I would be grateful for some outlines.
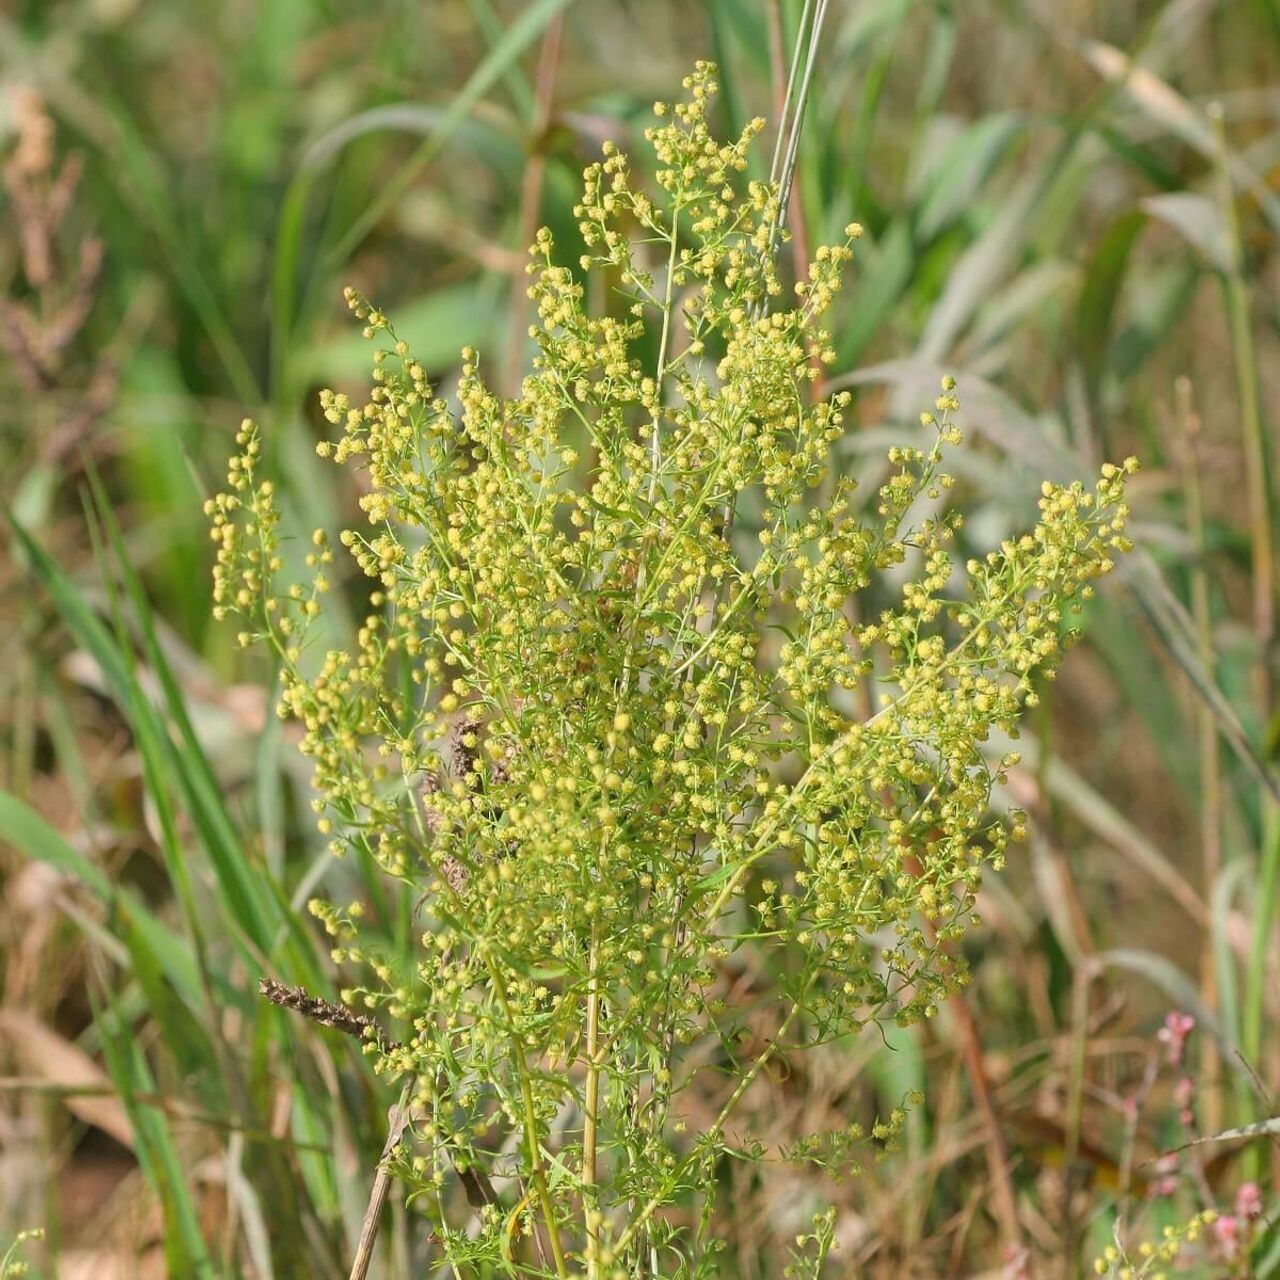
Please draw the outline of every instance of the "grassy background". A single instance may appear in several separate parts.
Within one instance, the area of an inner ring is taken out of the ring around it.
[[[211,620],[202,498],[215,487],[241,416],[259,418],[297,527],[341,527],[358,496],[315,462],[318,387],[362,379],[366,355],[340,300],[347,281],[379,300],[435,377],[448,385],[464,342],[481,346],[500,381],[520,370],[524,247],[544,221],[570,246],[578,172],[607,136],[640,153],[650,102],[670,97],[695,56],[722,64],[722,123],[772,115],[801,4],[774,0],[328,3],[323,0],[18,0],[0,7],[0,140],[9,164],[1,239],[0,495],[16,517],[0,548],[0,1232],[45,1225],[36,1264],[45,1276],[345,1276],[384,1132],[386,1104],[350,1045],[263,1005],[252,993],[262,972],[333,995],[340,981],[300,907],[312,893],[365,897],[390,946],[408,946],[406,913],[368,867],[331,864],[308,821],[306,775],[269,707],[272,671],[244,663]],[[923,1087],[900,1149],[838,1189],[836,1275],[1001,1274],[1073,1275],[1108,1242],[1116,1218],[1149,1235],[1257,1179],[1273,1208],[1277,1159],[1265,1136],[1194,1147],[1169,1174],[1148,1162],[1191,1136],[1277,1115],[1277,880],[1274,470],[1280,207],[1280,9],[1274,0],[855,0],[829,14],[799,161],[792,225],[810,247],[856,219],[868,228],[835,318],[835,382],[855,388],[859,430],[840,446],[841,465],[868,476],[945,369],[958,375],[971,444],[956,461],[974,547],[1027,524],[1042,476],[1070,476],[1133,451],[1146,467],[1134,490],[1140,553],[1088,614],[1087,635],[1033,717],[1011,792],[1033,815],[1029,845],[987,889],[969,993],[925,1029],[844,1043],[758,1100],[780,1136],[833,1115],[872,1120]],[[732,1185],[726,1275],[773,1276],[823,1188],[769,1163]],[[1195,1083],[1190,1133],[1156,1031],[1173,1008],[1198,1017],[1184,1068]],[[427,1274],[410,1212],[392,1208],[381,1275]],[[1280,1275],[1280,1233],[1261,1228],[1235,1274]]]

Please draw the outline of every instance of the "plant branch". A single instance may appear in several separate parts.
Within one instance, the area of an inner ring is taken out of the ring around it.
[[[491,958],[486,961],[495,992],[507,1022],[523,1103],[523,1123],[530,1166],[530,1173],[545,1222],[557,1273],[561,1280],[567,1280],[568,1272],[554,1211],[547,1184],[541,1150],[535,1104],[525,1051],[515,1024],[503,979],[495,963]]]

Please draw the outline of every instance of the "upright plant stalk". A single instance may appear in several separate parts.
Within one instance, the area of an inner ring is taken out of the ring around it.
[[[1264,722],[1271,707],[1270,649],[1275,633],[1275,580],[1273,531],[1266,442],[1259,400],[1257,355],[1251,323],[1249,290],[1244,275],[1244,257],[1237,210],[1227,159],[1223,113],[1220,104],[1213,104],[1210,110],[1218,143],[1218,185],[1220,213],[1227,231],[1228,261],[1224,279],[1242,425],[1251,541],[1253,615],[1257,653],[1255,672],[1255,693]]]
[[[772,0],[768,7],[769,47],[771,72],[776,116],[780,123],[777,131],[770,180],[776,183],[781,159],[784,131],[782,124],[787,117],[790,98],[794,89],[807,21],[807,5],[798,28],[789,71],[784,56],[785,37],[782,9],[783,0]],[[807,224],[799,188],[793,188],[786,214],[790,219],[792,271],[796,280],[804,279],[810,263],[810,254]],[[814,360],[816,376],[812,385],[812,397],[816,402],[824,399],[827,391],[824,366],[820,360]]]
[[[813,0],[805,0],[800,19],[785,87],[785,92],[777,103],[777,122],[769,176],[770,182],[775,185],[779,183],[786,138],[790,135],[788,125],[802,56],[804,36],[807,27]],[[772,11],[779,15],[780,3],[772,6]]]
[[[1081,1142],[1085,1089],[1087,1085],[1087,1050],[1090,989],[1097,974],[1096,962],[1087,956],[1076,965],[1072,988],[1072,1018],[1071,1049],[1064,1147],[1064,1163],[1061,1204],[1064,1226],[1061,1274],[1064,1280],[1071,1280],[1077,1272],[1077,1244],[1078,1226],[1072,1203],[1072,1172],[1079,1157]]]
[[[654,404],[651,422],[650,455],[650,475],[647,500],[652,504],[657,492],[661,462],[661,427],[663,386],[666,376],[674,295],[674,288],[679,236],[680,195],[677,195],[673,209],[670,232],[670,243],[661,311],[662,319],[655,373]]]
[[[1241,1050],[1249,1066],[1260,1074],[1265,1067],[1261,1059],[1263,1026],[1267,1001],[1267,967],[1277,915],[1277,897],[1280,893],[1280,806],[1264,800],[1266,821],[1262,836],[1262,849],[1251,946],[1245,984],[1241,1034]],[[1252,1142],[1244,1151],[1245,1178],[1256,1180],[1260,1175],[1265,1147]],[[1244,1120],[1259,1118],[1259,1107],[1267,1105],[1265,1099],[1254,1099],[1245,1094]]]
[[[776,260],[777,242],[787,216],[805,114],[829,0],[817,0],[817,11],[813,12],[814,0],[805,0],[798,27],[776,131],[769,176],[776,202],[763,257],[770,265]],[[730,539],[736,512],[732,503],[727,503],[723,515],[724,538]],[[768,293],[763,293],[753,310],[756,316],[766,314],[769,304]],[[819,373],[815,393],[823,384]]]
[[[1254,687],[1261,723],[1266,726],[1273,706],[1269,663],[1275,628],[1275,568],[1267,451],[1259,398],[1257,357],[1251,323],[1249,290],[1245,279],[1242,241],[1227,157],[1224,116],[1220,103],[1209,108],[1218,145],[1218,186],[1220,211],[1227,231],[1228,256],[1225,285],[1243,433],[1251,542],[1253,615],[1256,650]],[[1260,1070],[1261,1033],[1265,1000],[1265,972],[1276,908],[1275,896],[1280,887],[1280,808],[1265,787],[1260,797],[1261,815],[1259,874],[1252,943],[1242,1010],[1242,1050],[1254,1070]],[[1261,1151],[1253,1144],[1244,1152],[1247,1176],[1256,1178],[1261,1166]],[[1258,1103],[1245,1095],[1243,1120],[1256,1119]]]
[[[597,1187],[597,1149],[601,1072],[599,1034],[600,1029],[601,997],[598,967],[599,942],[597,937],[593,936],[590,949],[586,1014],[586,1076],[584,1102],[582,1169],[584,1224],[587,1241],[587,1275],[592,1280],[600,1274],[600,1211]]]
[[[558,1277],[567,1280],[568,1272],[553,1204],[550,1197],[541,1150],[541,1143],[526,1053],[515,1023],[504,980],[495,961],[489,957],[487,964],[494,990],[508,1024],[514,1064],[517,1072],[523,1107],[522,1118],[531,1178],[546,1227]]]
[[[779,121],[769,180],[777,187],[777,205],[768,243],[768,253],[771,259],[776,253],[777,241],[787,214],[796,167],[806,109],[828,6],[828,0],[817,0],[811,25],[808,21],[814,0],[805,0],[792,58],[785,98],[790,115]],[[804,52],[802,71],[801,66],[802,48]]]
[[[1203,670],[1212,674],[1215,663],[1207,569],[1202,486],[1200,480],[1199,436],[1202,425],[1193,405],[1191,381],[1183,376],[1176,384],[1176,425],[1181,429],[1180,447],[1188,528],[1196,554],[1190,570],[1191,613],[1195,628],[1197,655]],[[1217,728],[1212,710],[1200,697],[1196,699],[1203,879],[1202,893],[1206,902],[1212,902],[1222,867],[1221,826],[1222,801],[1221,768]],[[1201,969],[1201,989],[1207,1008],[1216,1013],[1219,1007],[1213,932],[1211,927],[1205,929]],[[1214,1080],[1222,1066],[1215,1039],[1205,1035],[1200,1043],[1202,1069],[1206,1079]],[[1204,1124],[1211,1133],[1222,1128],[1221,1098],[1217,1090],[1204,1090]]]
[[[349,1280],[366,1280],[374,1257],[374,1248],[392,1181],[390,1163],[403,1139],[409,1120],[409,1107],[414,1084],[410,1080],[403,1087],[397,1102],[388,1113],[388,1134],[376,1168],[374,1182],[361,1226],[359,1238],[349,1274]]]
[[[949,1003],[960,1045],[960,1053],[983,1131],[987,1166],[993,1192],[993,1209],[1006,1255],[1012,1258],[1023,1245],[1017,1209],[1017,1203],[1006,1143],[1001,1128],[983,1058],[981,1038],[976,1018],[963,991],[956,991]],[[936,926],[927,921],[925,932],[934,945],[939,945]],[[918,862],[912,870],[919,875]]]
[[[529,150],[522,178],[518,220],[520,253],[527,247],[537,230],[539,210],[546,168],[546,135],[551,122],[557,69],[563,39],[565,15],[561,9],[550,19],[542,40],[535,79],[534,107],[529,136]],[[515,395],[518,389],[525,350],[527,297],[526,279],[522,260],[513,274],[503,383],[509,395]]]

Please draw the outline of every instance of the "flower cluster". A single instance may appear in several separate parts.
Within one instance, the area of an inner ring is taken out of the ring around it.
[[[1165,1048],[1169,1065],[1175,1068],[1181,1066],[1185,1050],[1187,1040],[1195,1028],[1195,1020],[1193,1016],[1177,1011],[1170,1011],[1166,1016],[1165,1023],[1157,1034],[1157,1039]]]
[[[32,1229],[19,1232],[12,1240],[0,1258],[0,1280],[17,1280],[28,1275],[30,1268],[23,1256],[26,1244],[44,1239],[43,1229]]]
[[[414,1081],[414,1151],[403,1165],[449,1258],[564,1275],[577,1258],[591,1275],[632,1274],[637,1259],[706,1252],[709,1215],[683,1233],[662,1211],[695,1188],[710,1205],[736,1105],[770,1061],[891,1014],[906,1022],[929,1016],[965,976],[949,943],[965,926],[985,863],[1000,860],[1022,821],[990,813],[991,790],[1016,758],[990,759],[983,747],[994,731],[1014,732],[1021,709],[1071,638],[1068,616],[1125,546],[1124,468],[1106,467],[1097,487],[1045,485],[1036,528],[964,567],[952,555],[958,515],[912,516],[944,499],[943,449],[960,441],[951,378],[922,418],[928,448],[895,448],[888,480],[864,502],[849,479],[831,482],[829,447],[847,429],[848,393],[815,403],[811,383],[832,349],[821,324],[861,228],[820,252],[789,300],[774,268],[777,191],[745,177],[747,149],[762,122],[721,144],[707,125],[714,69],[702,63],[651,132],[660,197],[645,195],[615,148],[585,171],[579,271],[558,264],[549,231],[532,246],[533,367],[514,399],[496,396],[469,350],[453,396],[441,395],[383,313],[353,292],[348,303],[375,344],[372,392],[363,405],[326,391],[323,413],[341,432],[320,454],[365,471],[364,523],[339,539],[367,584],[368,612],[351,648],[312,656],[305,637],[335,570],[329,540],[315,534],[311,586],[277,591],[279,520],[254,429],[245,427],[226,493],[209,504],[217,548],[215,606],[276,647],[284,666],[280,713],[299,722],[315,771],[317,817],[337,853],[357,847],[421,896],[421,951],[410,971],[361,944],[355,913],[318,905],[343,960],[373,975],[358,997],[402,1026],[394,1044],[370,1046],[382,1070]],[[741,951],[769,953],[786,997],[766,1020],[723,997]],[[716,1118],[695,1140],[680,1136],[673,1101],[686,1089],[711,1100]],[[896,566],[905,577],[876,618],[860,622],[852,603]],[[621,301],[603,313],[588,306],[587,278],[599,275]],[[873,685],[879,700],[865,717],[852,712]]]
[[[1203,1268],[1212,1267],[1214,1276],[1253,1276],[1254,1253],[1266,1226],[1262,1193],[1257,1182],[1245,1180],[1232,1191],[1221,1186],[1219,1157],[1205,1158],[1206,1146],[1230,1137],[1263,1138],[1266,1124],[1211,1134],[1202,1133],[1197,1112],[1210,1078],[1192,1067],[1190,1050],[1197,1025],[1195,1016],[1175,1009],[1168,1011],[1148,1046],[1145,1068],[1135,1090],[1124,1098],[1124,1115],[1131,1145],[1145,1110],[1156,1133],[1156,1140],[1167,1144],[1169,1131],[1179,1132],[1179,1143],[1146,1163],[1145,1203],[1131,1203],[1115,1225],[1115,1245],[1094,1262],[1097,1273],[1117,1277],[1157,1275],[1164,1264],[1177,1260],[1177,1270],[1200,1274]],[[1141,1236],[1144,1216],[1164,1225],[1161,1243],[1140,1243],[1126,1252],[1123,1235]],[[1168,1220],[1194,1205],[1202,1210],[1184,1227],[1171,1228]],[[1152,1107],[1153,1101],[1164,1101],[1163,1109]]]
[[[1136,1280],[1147,1277],[1151,1280],[1167,1280],[1168,1273],[1164,1268],[1177,1260],[1186,1248],[1200,1240],[1205,1228],[1215,1226],[1218,1220],[1217,1212],[1207,1209],[1180,1226],[1166,1226],[1158,1242],[1143,1241],[1137,1246],[1132,1255],[1118,1244],[1109,1246],[1094,1262],[1093,1270],[1096,1275],[1106,1277],[1110,1280]]]

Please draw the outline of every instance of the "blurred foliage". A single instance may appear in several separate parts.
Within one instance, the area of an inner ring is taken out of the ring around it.
[[[339,978],[298,908],[313,891],[366,898],[390,945],[409,946],[413,919],[367,866],[331,863],[309,822],[306,779],[270,710],[272,670],[244,667],[208,614],[208,548],[200,510],[245,413],[263,422],[294,527],[340,527],[358,498],[315,461],[320,381],[361,380],[364,354],[345,326],[340,287],[349,281],[390,311],[433,378],[451,386],[463,343],[502,353],[503,379],[523,360],[524,249],[541,221],[569,246],[578,172],[610,135],[625,143],[698,55],[722,64],[724,126],[775,110],[800,0],[382,1],[352,8],[318,0],[16,0],[0,8],[0,128],[5,158],[0,493],[18,526],[0,560],[0,879],[0,1233],[42,1222],[47,1275],[346,1275],[392,1101],[372,1088],[354,1048],[255,999],[260,973],[334,996]],[[1275,475],[1280,185],[1280,9],[1273,0],[858,0],[830,8],[802,142],[792,220],[798,254],[856,219],[868,229],[833,324],[839,357],[828,386],[852,388],[859,427],[839,447],[846,467],[873,490],[880,456],[945,369],[959,377],[972,438],[961,477],[970,545],[983,549],[1030,521],[1039,475],[1069,478],[1133,451],[1145,462],[1134,493],[1137,566],[1090,611],[1086,641],[1045,696],[1010,792],[1033,816],[1026,854],[986,885],[971,991],[925,1031],[834,1047],[807,1076],[780,1079],[767,1109],[778,1131],[827,1107],[869,1122],[919,1086],[928,1100],[908,1121],[901,1151],[837,1192],[832,1273],[1070,1275],[1105,1249],[1117,1217],[1150,1237],[1256,1182],[1273,1210],[1276,1160],[1266,1134],[1195,1146],[1159,1174],[1150,1159],[1192,1138],[1275,1114],[1280,832],[1276,817]],[[730,1191],[739,1217],[725,1274],[775,1275],[823,1192],[768,1166]],[[380,1239],[384,1275],[407,1275],[429,1246],[397,1204]],[[1184,1068],[1153,1041],[1171,1007],[1197,1017]],[[1280,1272],[1280,1238],[1270,1226],[1248,1232],[1247,1275]],[[1013,1186],[1016,1224],[992,1216],[992,1179]],[[768,989],[768,973],[725,975],[729,988]],[[1197,1082],[1188,1126],[1178,1092],[1184,1073]],[[1225,1243],[1210,1255],[1199,1274],[1223,1274]]]

